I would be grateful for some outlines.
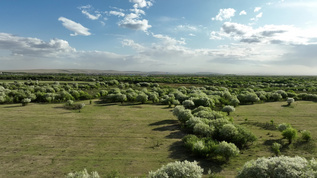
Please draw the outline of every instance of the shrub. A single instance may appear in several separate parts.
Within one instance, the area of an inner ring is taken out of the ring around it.
[[[282,145],[276,142],[274,144],[273,142],[272,148],[271,146],[272,150],[276,156],[279,156],[280,152],[280,147],[281,149]]]
[[[293,140],[297,137],[297,130],[293,128],[289,128],[285,129],[282,133],[282,136],[287,139],[288,139],[289,143],[290,144],[291,144]]]
[[[212,111],[210,107],[198,106],[200,107],[198,107],[193,110],[192,109],[192,114],[199,113],[197,112],[204,111],[211,112]]]
[[[210,126],[204,123],[197,123],[193,128],[193,132],[198,135],[209,137],[212,135],[215,129],[214,126]]]
[[[228,117],[230,114],[230,113],[235,111],[235,108],[232,106],[229,105],[225,106],[222,110],[222,111],[227,113]]]
[[[234,138],[232,141],[234,144],[240,148],[242,148],[248,144],[248,143],[252,143],[257,140],[256,136],[250,131],[239,125],[235,125],[236,129],[237,127],[238,133]]]
[[[184,142],[185,146],[186,147],[190,150],[193,150],[193,145],[200,139],[195,135],[189,134],[191,135],[185,135],[187,136],[183,137],[182,141]]]
[[[288,106],[292,104],[290,103],[294,103],[295,102],[294,98],[288,98],[287,100]]]
[[[236,127],[232,124],[225,124],[219,131],[219,133],[221,137],[222,138],[226,140],[229,140],[230,141],[234,139],[234,138],[238,133],[238,131]]]
[[[178,161],[171,163],[166,164],[168,165],[163,165],[161,168],[154,172],[153,171],[149,172],[148,178],[166,178],[170,177],[175,178],[194,178],[192,177],[198,178],[202,177],[203,171],[203,169],[198,165],[196,161],[192,162],[186,161],[186,160],[182,162]]]
[[[143,105],[147,100],[148,102],[148,96],[146,94],[142,93],[140,94],[136,97],[136,101],[141,102]]]
[[[178,117],[179,113],[184,110],[185,110],[184,106],[176,106],[173,110],[173,115],[177,117]]]
[[[82,170],[84,171],[80,171],[72,173],[68,173],[66,177],[67,178],[100,178],[100,177],[96,171],[91,172],[91,174],[88,173],[86,169]]]
[[[279,124],[277,128],[278,130],[282,132],[283,131],[287,129],[287,128],[291,128],[291,125],[286,123],[281,123],[283,124]]]
[[[26,98],[22,99],[21,103],[22,101],[22,106],[24,106],[28,105],[31,101],[31,99],[29,98]]]
[[[312,139],[311,132],[306,130],[304,130],[301,132],[302,136],[301,138],[305,141],[306,141],[306,142],[311,140]]]
[[[198,98],[194,98],[193,101],[196,107],[202,106],[207,107],[214,107],[214,103],[213,102],[210,98],[206,97],[200,97]]]
[[[258,178],[288,178],[309,177],[313,177],[317,176],[317,162],[313,159],[310,161],[305,160],[307,159],[296,156],[295,158],[284,156],[279,157],[263,158],[259,158],[256,160],[252,160],[245,163],[241,171],[239,171],[237,178],[255,177]]]
[[[74,102],[73,100],[67,100],[67,103],[66,101],[65,106],[72,106]]]
[[[206,154],[205,143],[201,140],[200,140],[195,143],[193,145],[192,151],[196,154],[201,156],[205,156],[207,153]]]
[[[185,124],[187,120],[188,121],[191,117],[195,117],[191,114],[191,110],[187,109],[183,110],[181,110],[178,115],[178,119],[181,123]]]
[[[203,123],[204,122],[200,119],[202,118],[196,117],[191,117],[188,121],[187,119],[185,126],[186,124],[186,127],[193,130],[194,126],[199,123]]]
[[[193,101],[191,100],[187,100],[183,101],[182,105],[183,103],[183,105],[186,109],[190,109],[194,107],[195,107],[195,105]]]
[[[220,142],[216,150],[215,149],[216,154],[223,156],[227,161],[228,161],[230,157],[236,156],[238,155],[240,151],[239,150],[236,146],[236,145],[232,143],[228,143],[225,141],[221,141],[223,142]]]
[[[221,129],[223,125],[228,124],[230,123],[228,119],[224,118],[218,118],[220,119],[211,120],[209,124],[211,126],[213,126],[217,129],[215,130],[219,130]]]
[[[211,120],[219,118],[223,118],[224,116],[224,114],[222,112],[210,110],[211,111],[204,110],[200,110],[202,111],[195,112],[194,116],[202,118],[210,119]]]
[[[234,106],[235,107],[239,105],[240,103],[239,99],[235,97],[233,97],[230,101],[230,105]]]

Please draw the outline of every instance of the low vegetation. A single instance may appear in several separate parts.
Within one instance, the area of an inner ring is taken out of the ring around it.
[[[237,175],[236,168],[246,164],[239,173],[238,177],[250,175],[252,171],[259,168],[251,159],[255,160],[260,157],[280,156],[273,161],[278,162],[293,159],[279,155],[296,156],[296,160],[315,157],[316,149],[314,138],[315,115],[315,103],[307,101],[317,101],[317,81],[311,77],[273,77],[203,76],[199,77],[173,76],[118,76],[54,75],[54,77],[46,75],[17,75],[3,74],[0,78],[15,80],[0,83],[0,110],[4,117],[0,121],[4,137],[0,149],[4,155],[3,169],[7,171],[4,175],[15,176],[34,176],[28,167],[22,166],[16,170],[10,169],[10,161],[39,165],[45,165],[45,170],[41,170],[37,175],[52,177],[66,175],[75,177],[80,175],[100,177],[120,174],[124,176],[146,176],[146,170],[156,170],[149,173],[149,177],[175,176],[184,177],[190,174],[180,168],[196,169],[190,177],[199,177],[208,172],[213,175],[226,176]],[[293,175],[307,175],[306,168]],[[272,172],[268,173],[271,177],[285,172]],[[255,169],[246,170],[247,165],[255,165]],[[315,174],[313,167],[308,175]],[[86,168],[97,172],[88,173]],[[274,158],[263,158],[263,162]],[[45,79],[53,82],[41,81]],[[185,85],[187,82],[194,85]],[[190,160],[181,162],[178,160]]]

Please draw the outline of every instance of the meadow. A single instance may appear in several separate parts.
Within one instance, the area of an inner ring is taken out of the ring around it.
[[[1,142],[0,146],[1,164],[1,170],[0,177],[62,177],[69,172],[85,169],[98,171],[102,175],[106,175],[110,173],[118,172],[122,175],[135,177],[145,175],[151,170],[156,169],[162,165],[175,159],[172,154],[171,145],[180,141],[181,135],[177,121],[171,114],[170,109],[166,109],[164,106],[148,105],[100,105],[94,103],[90,106],[86,100],[86,106],[81,112],[65,110],[62,104],[31,104],[26,107],[22,107],[18,104],[0,105],[1,119],[0,118]]]
[[[276,154],[272,149],[273,144],[280,144],[280,155],[305,157],[309,160],[316,157],[316,124],[317,81],[315,77],[231,76],[145,76],[62,74],[5,74],[0,76],[0,137],[1,177],[64,177],[67,173],[80,171],[86,168],[89,172],[97,171],[101,177],[147,177],[149,171],[155,171],[163,165],[176,161],[196,161],[204,170],[204,177],[235,177],[246,162],[262,157],[270,157]],[[276,127],[283,123],[290,124],[299,134],[291,144]],[[303,129],[311,132],[312,140],[306,141],[301,138]],[[230,151],[223,151],[222,142],[233,145]]]
[[[177,120],[171,113],[172,109],[163,105],[123,103],[112,103],[101,104],[95,99],[91,105],[85,100],[86,106],[80,113],[76,110],[65,110],[62,104],[33,104],[23,107],[19,104],[8,104],[0,105],[1,115],[0,119],[1,141],[0,147],[1,165],[0,177],[62,177],[68,173],[86,168],[90,171],[96,171],[103,177],[113,175],[120,175],[124,177],[146,177],[149,170],[155,170],[167,163],[177,160],[197,160],[205,170],[205,175],[209,170],[219,176],[233,177],[237,174],[237,170],[248,160],[264,156],[274,156],[270,149],[272,142],[286,142],[282,137],[280,132],[269,126],[272,119],[277,124],[286,122],[292,124],[294,128],[301,130],[306,129],[312,131],[313,141],[309,143],[303,143],[299,140],[288,146],[281,148],[282,154],[291,156],[298,155],[310,159],[316,156],[316,139],[317,131],[313,129],[317,123],[316,103],[305,101],[295,102],[292,107],[285,107],[285,102],[277,102],[239,106],[232,115],[235,123],[245,126],[257,136],[259,139],[237,157],[233,158],[228,162],[203,158],[197,158],[185,150],[181,141],[184,135]]]

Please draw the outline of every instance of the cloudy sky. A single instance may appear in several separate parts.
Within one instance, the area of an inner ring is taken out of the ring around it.
[[[106,70],[184,72],[192,73],[197,72],[211,72],[227,74],[242,74],[317,75],[317,0],[223,0],[219,1],[207,0],[71,0],[65,1],[61,0],[0,0],[0,70],[19,69],[99,69]]]

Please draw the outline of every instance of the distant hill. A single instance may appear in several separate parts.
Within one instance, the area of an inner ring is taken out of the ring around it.
[[[209,72],[186,73],[174,73],[158,71],[140,72],[142,71],[127,71],[107,70],[87,69],[29,69],[25,70],[4,70],[0,71],[0,72],[4,72],[23,73],[44,74],[56,74],[60,73],[67,74],[121,74],[140,75],[180,75],[184,74],[195,75],[221,75],[221,74]]]

